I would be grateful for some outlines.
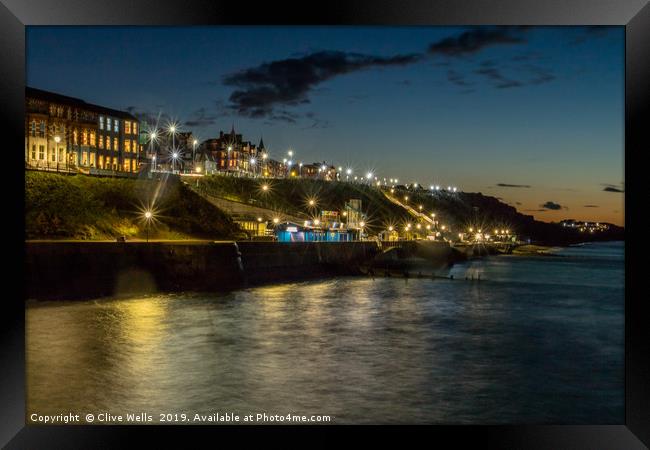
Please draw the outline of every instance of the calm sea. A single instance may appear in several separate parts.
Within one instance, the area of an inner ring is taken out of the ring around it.
[[[497,256],[456,265],[445,273],[454,275],[454,280],[350,277],[257,287],[220,295],[194,293],[111,300],[72,302],[28,302],[26,311],[27,389],[28,414],[149,412],[157,424],[160,414],[208,414],[331,415],[331,423],[431,423],[435,424],[480,423],[562,423],[617,424],[624,423],[624,263],[623,242],[558,249],[555,256]]]

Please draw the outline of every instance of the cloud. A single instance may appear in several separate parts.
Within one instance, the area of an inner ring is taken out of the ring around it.
[[[203,107],[198,109],[191,115],[190,119],[184,122],[185,126],[201,127],[215,124],[217,119],[219,118],[219,115],[209,113],[205,107]]]
[[[498,69],[490,67],[483,67],[474,71],[474,72],[487,78],[492,81],[495,87],[500,89],[507,88],[518,87],[523,86],[523,83],[519,81],[507,78],[501,74],[501,73]]]
[[[155,113],[151,111],[147,110],[134,106],[128,106],[126,109],[127,112],[131,114],[137,118],[142,122],[146,122],[152,126],[161,126],[166,123],[172,121],[172,118],[168,114],[160,112]]]
[[[587,26],[581,27],[583,34],[575,38],[570,44],[576,45],[581,44],[587,41],[599,38],[604,37],[611,31],[617,28],[614,26],[595,25],[593,26]]]
[[[623,193],[625,189],[616,185],[608,184],[601,184],[604,186],[603,191],[608,192],[619,193]]]
[[[559,210],[564,208],[559,204],[552,201],[547,201],[547,202],[539,206],[542,208],[549,210]]]
[[[374,67],[403,66],[419,61],[423,55],[409,54],[385,57],[338,51],[320,51],[302,56],[273,61],[225,76],[222,81],[225,85],[235,87],[229,98],[231,108],[243,116],[254,118],[265,118],[275,120],[274,115],[281,119],[287,118],[286,111],[277,114],[276,109],[282,106],[295,106],[311,102],[307,96],[318,85],[337,76]]]
[[[448,70],[447,75],[447,79],[452,83],[458,86],[464,87],[471,86],[474,84],[466,81],[464,76],[461,74],[453,70]]]
[[[532,186],[528,185],[511,184],[503,183],[499,183],[495,186],[501,187],[520,188],[529,188]]]
[[[596,205],[594,205],[588,204],[590,205],[585,205],[582,207],[589,208],[597,208],[600,206]]]
[[[533,73],[534,77],[530,82],[530,84],[539,85],[547,82],[552,81],[556,78],[551,72],[546,69],[541,68],[536,66],[528,66],[528,70]]]
[[[428,49],[429,54],[439,54],[456,57],[477,53],[488,46],[525,43],[524,39],[516,34],[517,31],[524,31],[523,27],[507,27],[489,28],[482,27],[478,28],[473,28],[456,36],[442,39],[430,45]]]

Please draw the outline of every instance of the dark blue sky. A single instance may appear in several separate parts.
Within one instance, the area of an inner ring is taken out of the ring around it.
[[[249,140],[257,142],[262,134],[272,156],[281,159],[291,147],[298,162],[324,161],[354,168],[359,175],[370,169],[382,176],[399,178],[401,182],[448,185],[499,197],[523,212],[547,221],[568,218],[623,223],[623,194],[615,191],[624,189],[624,27],[505,27],[481,28],[453,27],[27,27],[27,84],[118,109],[130,108],[141,113],[170,115],[202,138],[216,136],[221,129],[229,132],[231,124]]]

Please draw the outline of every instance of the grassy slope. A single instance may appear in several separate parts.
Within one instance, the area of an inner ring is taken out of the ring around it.
[[[269,180],[216,176],[208,176],[200,179],[198,192],[209,194],[253,205],[272,209],[279,212],[306,218],[311,217],[318,211],[323,210],[341,211],[348,200],[353,199],[362,199],[362,209],[367,215],[370,232],[384,230],[385,224],[405,221],[410,218],[409,214],[402,208],[388,201],[377,189],[367,186],[354,184],[305,179],[301,180],[291,179],[284,180],[280,179]],[[261,189],[262,184],[268,184],[271,188],[266,192]],[[315,207],[310,207],[308,203],[309,199],[315,199],[316,203]]]
[[[307,203],[309,198],[316,198],[319,210],[341,210],[348,199],[357,198],[362,200],[362,209],[368,215],[369,233],[376,233],[390,225],[399,226],[407,222],[414,223],[413,218],[402,208],[387,200],[377,188],[352,183],[302,179],[271,180],[213,176],[200,179],[198,191],[303,217],[313,214],[317,209],[310,209]],[[556,224],[535,221],[532,216],[521,214],[515,208],[501,202],[496,198],[476,193],[446,193],[441,191],[433,194],[423,188],[415,192],[398,187],[394,195],[401,200],[407,194],[410,205],[416,208],[421,204],[425,213],[436,212],[436,219],[451,228],[455,234],[471,227],[489,230],[505,228],[510,229],[522,237],[553,245],[560,245],[592,239],[623,239],[621,229],[608,234],[590,236],[566,229]],[[271,186],[268,192],[261,191],[261,186],[267,183]]]
[[[26,171],[25,200],[26,239],[66,238],[81,239],[109,239],[121,235],[133,238],[145,238],[146,228],[142,220],[141,208],[155,198],[156,220],[149,228],[151,238],[174,239],[200,238],[215,239],[225,239],[241,236],[239,229],[226,214],[213,206],[183,184],[176,181],[159,182],[155,181],[90,177],[82,175],[69,176]]]

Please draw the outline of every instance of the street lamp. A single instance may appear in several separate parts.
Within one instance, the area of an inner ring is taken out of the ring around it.
[[[172,168],[172,172],[176,171],[175,170],[175,164],[177,157],[178,159],[179,154],[177,152],[173,152],[175,153],[172,153],[172,163],[173,167]]]
[[[149,139],[150,153],[152,156],[152,160],[154,164],[153,170],[155,170],[156,155],[154,154],[153,145],[155,141],[157,141],[158,134],[156,129],[153,130],[149,132]]]
[[[58,172],[59,164],[58,145],[60,143],[61,139],[61,137],[57,135],[57,136],[54,137],[55,145],[55,152],[54,152],[57,164],[57,170]]]
[[[146,235],[146,241],[148,244],[149,240],[149,225],[152,219],[153,215],[153,214],[150,210],[146,210],[144,214],[145,221]]]
[[[193,148],[192,161],[192,165],[194,165],[195,161],[195,157],[196,147],[198,143],[198,141],[199,140],[195,139],[193,141]]]

